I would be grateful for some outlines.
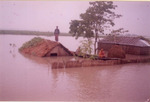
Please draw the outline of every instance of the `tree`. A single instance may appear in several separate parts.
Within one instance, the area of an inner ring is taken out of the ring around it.
[[[80,41],[81,45],[78,47],[80,48],[79,57],[80,55],[83,56],[84,58],[88,57],[85,55],[87,54],[91,56],[92,52],[92,44],[93,44],[91,39],[86,40]]]
[[[70,23],[70,30],[69,32],[74,36],[77,38],[80,36],[82,36],[88,38],[94,37],[95,38],[94,47],[94,54],[96,54],[96,46],[99,33],[100,34],[104,34],[104,31],[108,30],[109,28],[110,30],[110,27],[115,25],[114,20],[116,18],[118,18],[122,16],[118,14],[117,13],[116,15],[114,11],[117,6],[118,5],[113,5],[113,2],[111,1],[97,1],[93,2],[89,2],[90,6],[86,11],[85,13],[80,14],[80,16],[81,20],[72,20]]]
[[[112,36],[115,43],[116,43],[116,36],[122,34],[123,34],[127,32],[128,32],[128,30],[124,30],[124,28],[120,28],[116,30],[112,30],[110,35]]]

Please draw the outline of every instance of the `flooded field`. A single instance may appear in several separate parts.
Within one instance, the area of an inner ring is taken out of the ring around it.
[[[0,101],[89,101],[112,102],[149,102],[148,100],[150,97],[150,79],[149,81],[150,73],[150,63],[128,64],[122,65],[93,67],[79,68],[55,69],[51,69],[51,64],[49,64],[52,58],[41,58],[33,56],[23,55],[18,52],[18,48],[25,42],[31,39],[36,36],[14,35],[0,35]],[[79,42],[82,38],[76,40],[71,37],[60,37],[60,42],[66,47],[73,51],[77,49]],[[54,40],[54,37],[42,37],[44,38]],[[68,57],[64,59],[72,59],[72,57]],[[54,58],[57,60],[60,58]]]

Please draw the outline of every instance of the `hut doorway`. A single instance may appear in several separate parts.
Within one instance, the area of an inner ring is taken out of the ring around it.
[[[57,53],[51,53],[50,56],[57,56]]]

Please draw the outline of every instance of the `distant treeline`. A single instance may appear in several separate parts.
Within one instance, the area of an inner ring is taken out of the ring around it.
[[[46,36],[53,36],[54,35],[53,32],[49,32],[35,31],[21,30],[0,30],[0,34],[14,35],[33,35]],[[142,38],[141,39],[145,40],[150,43],[150,37],[148,37],[138,36]],[[62,33],[61,31],[60,36],[73,36],[71,34],[67,33]],[[98,37],[100,37],[102,38],[108,35],[102,35]],[[125,36],[130,36],[132,35],[128,35],[128,34]]]
[[[34,31],[20,30],[0,30],[0,34],[4,34],[15,35],[34,35],[47,36],[53,36],[54,35],[53,32],[46,32],[38,31]],[[71,36],[71,34],[67,33],[60,33],[61,36]]]

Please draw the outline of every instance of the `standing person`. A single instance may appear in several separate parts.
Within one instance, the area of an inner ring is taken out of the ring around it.
[[[58,36],[60,33],[59,28],[58,30],[58,26],[56,26],[56,28],[54,32],[55,37],[55,41],[58,41]]]

